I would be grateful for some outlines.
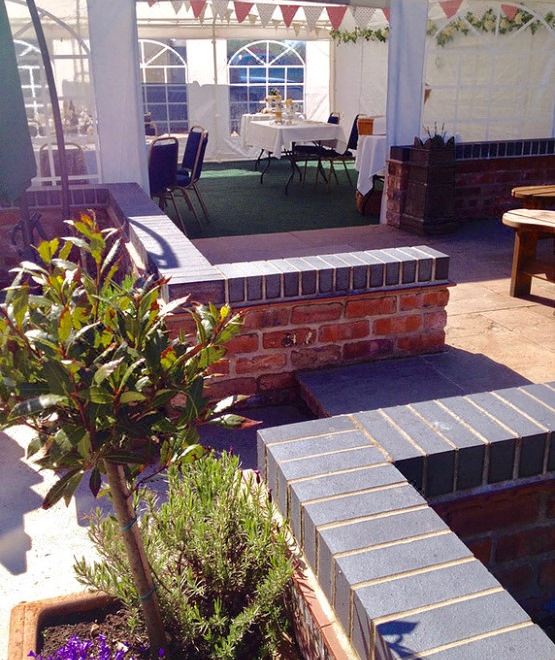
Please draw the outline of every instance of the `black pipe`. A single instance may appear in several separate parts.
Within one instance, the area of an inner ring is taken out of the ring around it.
[[[39,14],[34,0],[27,0],[27,4],[35,31],[42,57],[46,79],[48,86],[56,136],[61,184],[62,212],[64,220],[70,218],[69,181],[62,121],[55,81],[51,62],[45,36],[42,27]]]

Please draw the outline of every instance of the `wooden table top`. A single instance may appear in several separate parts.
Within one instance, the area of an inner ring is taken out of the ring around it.
[[[549,233],[555,233],[555,211],[527,209],[519,209],[507,212],[503,215],[502,222],[506,225],[516,229],[527,226],[531,229],[536,228]]]
[[[555,184],[553,185],[525,186],[512,188],[511,195],[516,198],[546,198],[548,199],[555,198]]]

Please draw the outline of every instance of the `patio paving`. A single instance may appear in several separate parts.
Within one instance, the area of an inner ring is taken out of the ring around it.
[[[555,381],[555,286],[537,282],[532,285],[533,296],[527,300],[513,299],[508,294],[513,235],[497,222],[470,223],[455,235],[435,238],[413,236],[385,226],[374,226],[219,239],[203,239],[194,242],[214,264],[232,260],[238,255],[250,260],[408,245],[429,244],[451,255],[451,277],[458,285],[452,288],[448,309],[447,352],[438,355],[357,366],[348,376],[337,369],[333,386],[337,390],[338,381],[348,378],[351,394],[358,390],[357,409],[402,403],[400,392],[407,401],[537,382]],[[86,535],[86,515],[96,504],[84,485],[68,509],[62,503],[47,512],[40,509],[42,498],[54,481],[51,474],[41,473],[23,457],[29,434],[20,427],[0,435],[3,452],[0,468],[0,617],[0,657],[5,659],[10,609],[15,603],[80,590],[71,570],[73,556],[91,555],[92,550]],[[213,431],[208,441],[219,448],[231,445],[248,468],[254,464],[254,429],[231,435],[218,430]],[[252,411],[250,415],[270,426],[300,421],[309,416],[302,409],[283,406]],[[325,404],[327,394],[320,388],[318,395]],[[303,382],[308,383],[312,375],[308,375]]]

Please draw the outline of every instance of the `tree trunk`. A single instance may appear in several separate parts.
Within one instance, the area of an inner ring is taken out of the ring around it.
[[[166,639],[157,597],[154,587],[152,576],[145,553],[141,535],[138,526],[135,521],[135,513],[132,506],[132,498],[126,482],[123,467],[105,460],[106,473],[111,492],[113,505],[125,546],[130,567],[134,582],[141,600],[141,605],[151,647],[151,653],[153,657],[158,657],[158,650],[166,645]]]

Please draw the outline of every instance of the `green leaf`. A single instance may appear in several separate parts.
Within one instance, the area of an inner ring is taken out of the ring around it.
[[[95,498],[96,498],[100,490],[101,485],[102,481],[101,475],[99,469],[95,467],[91,472],[89,480],[89,486],[90,490]]]
[[[88,458],[91,452],[92,448],[90,435],[87,430],[82,436],[77,446],[80,455],[84,458]]]
[[[88,395],[91,402],[98,404],[112,404],[115,396],[110,393],[102,388],[95,387],[91,387],[88,391]]]
[[[166,315],[171,313],[179,307],[188,303],[190,299],[190,295],[189,295],[176,299],[162,306],[162,314]]]
[[[98,369],[94,375],[93,380],[96,384],[100,384],[107,378],[112,375],[122,362],[124,358],[118,358],[118,359],[110,361],[104,364]]]
[[[66,397],[54,394],[43,394],[38,397],[26,400],[15,405],[11,412],[9,419],[12,421],[34,415],[50,408],[67,402]]]
[[[208,423],[224,426],[225,428],[242,429],[250,428],[261,424],[262,422],[254,420],[233,414],[227,414],[209,419]]]
[[[59,339],[63,342],[66,342],[70,335],[72,330],[72,319],[70,310],[66,306],[62,312],[59,319],[58,332]]]
[[[100,271],[102,274],[108,268],[118,253],[121,245],[121,240],[117,239],[114,243],[107,254],[102,263]]]
[[[216,404],[213,409],[213,413],[219,413],[240,402],[245,400],[250,397],[247,395],[232,395],[223,399]]]
[[[43,375],[46,377],[51,393],[62,395],[66,394],[71,390],[72,384],[68,374],[61,364],[54,360],[50,360],[44,364],[43,371]]]
[[[140,453],[122,450],[114,450],[104,455],[105,460],[113,463],[125,465],[130,464],[135,464],[142,465],[148,462],[146,457]]]
[[[59,238],[54,238],[49,241],[43,241],[38,245],[37,251],[44,263],[49,264],[56,253],[59,245]]]
[[[124,375],[118,387],[120,390],[126,385],[127,381],[135,369],[145,362],[144,358],[140,358],[140,359],[134,362],[129,366]]]
[[[80,468],[76,468],[67,472],[62,478],[58,480],[48,492],[44,499],[42,506],[43,509],[49,509],[64,496],[66,488],[68,488],[69,496],[70,498],[79,482],[74,483],[73,479],[79,474],[79,481],[82,474]]]
[[[134,391],[127,391],[120,395],[120,402],[123,404],[127,404],[135,402],[144,401],[146,398],[142,393]]]
[[[82,250],[89,252],[89,244],[84,240],[78,237],[68,236],[67,237],[63,237],[66,242],[66,245],[70,245],[70,250],[66,252],[67,248],[64,249],[64,256],[62,256],[62,252],[60,252],[60,257],[64,258],[64,260],[68,256],[71,249],[71,245],[75,246]]]
[[[32,439],[27,448],[26,457],[29,458],[38,452],[42,447],[42,442],[38,436]]]

